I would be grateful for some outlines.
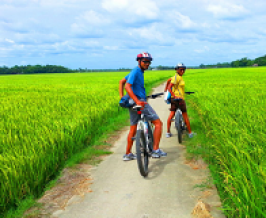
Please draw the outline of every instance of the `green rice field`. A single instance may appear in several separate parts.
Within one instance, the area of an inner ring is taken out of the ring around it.
[[[198,138],[207,135],[195,148],[197,152],[201,153],[210,166],[215,183],[219,191],[225,213],[229,217],[245,217],[258,218],[266,217],[266,127],[266,67],[253,68],[203,69],[190,71],[185,78],[187,88],[196,92],[194,96],[188,99],[190,105],[200,118],[201,123]]]
[[[17,205],[28,196],[38,197],[43,191],[45,186],[62,167],[67,160],[76,153],[89,146],[95,138],[105,133],[102,127],[126,111],[118,106],[119,98],[118,88],[119,82],[127,73],[86,73],[64,74],[47,74],[4,76],[0,76],[0,96],[1,100],[0,115],[0,214]],[[188,70],[184,76],[187,91],[195,91],[194,95],[188,98],[189,111],[193,110],[200,119],[200,128],[196,129],[191,121],[192,129],[198,133],[194,150],[198,151],[209,164],[215,184],[219,192],[225,213],[229,217],[266,217],[266,160],[265,156],[266,134],[265,126],[266,116],[266,67],[261,67],[247,68],[200,69]],[[145,87],[149,89],[154,85],[167,80],[170,76],[174,76],[174,71],[146,71],[145,76]]]

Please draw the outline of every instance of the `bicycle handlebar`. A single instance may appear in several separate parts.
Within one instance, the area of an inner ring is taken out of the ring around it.
[[[150,98],[154,99],[164,94],[163,92],[155,94],[147,96],[146,97],[146,98]],[[138,111],[143,107],[139,105],[136,105],[132,107],[133,109],[134,111],[134,109]]]
[[[146,98],[150,98],[154,99],[162,95],[164,95],[164,92],[160,92],[162,93],[153,94],[148,96],[146,96]],[[189,94],[193,94],[196,92],[185,92],[185,93],[191,95]]]
[[[159,96],[163,95],[165,93],[162,92],[160,93],[155,94],[151,95],[145,97],[147,98],[151,98],[154,99],[158,97]]]

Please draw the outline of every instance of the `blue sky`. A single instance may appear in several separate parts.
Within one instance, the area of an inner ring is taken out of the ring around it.
[[[0,0],[0,66],[5,65],[9,67],[16,65],[52,64],[65,66],[73,69],[80,68],[98,69],[105,68],[133,68],[137,63],[135,59],[137,54],[145,50],[151,53],[154,59],[152,66],[162,65],[167,66],[173,66],[182,61],[189,66],[197,66],[201,64],[213,64],[219,62],[229,62],[246,57],[253,59],[266,54],[266,0],[252,0],[188,0],[184,1],[170,0],[57,0]]]

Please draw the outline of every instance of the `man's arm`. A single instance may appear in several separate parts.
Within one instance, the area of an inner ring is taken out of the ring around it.
[[[168,86],[171,81],[172,78],[169,78],[167,81],[164,91],[165,93],[167,90]]]
[[[119,86],[119,93],[121,99],[124,95],[124,87],[127,80],[124,78],[121,80],[120,79]]]
[[[168,90],[171,94],[171,97],[172,95],[175,99],[177,97],[175,95],[172,91],[172,86],[175,84],[170,83],[169,88],[168,86]],[[181,96],[177,98],[179,99],[184,99],[181,97]]]
[[[133,84],[126,83],[125,88],[129,96],[133,99],[136,104],[142,106],[143,108],[145,104],[147,104],[146,102],[140,101],[139,100],[135,94],[133,92],[132,87],[131,89],[132,85]]]

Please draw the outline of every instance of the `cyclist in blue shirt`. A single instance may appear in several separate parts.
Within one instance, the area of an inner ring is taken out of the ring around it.
[[[155,126],[154,135],[154,143],[152,157],[157,158],[163,157],[168,155],[159,148],[159,143],[161,138],[162,132],[162,123],[158,116],[151,106],[146,102],[146,94],[144,84],[144,71],[148,69],[152,61],[152,57],[148,52],[144,52],[137,55],[138,66],[133,69],[127,76],[120,81],[119,90],[120,97],[124,97],[123,90],[125,88],[128,94],[134,101],[138,105],[144,107],[141,113],[145,114],[146,118],[152,122]],[[132,137],[134,137],[136,133],[137,128],[138,116],[137,112],[129,108],[130,120],[130,129],[127,140],[127,144],[126,153],[123,157],[124,161],[136,159],[136,157],[131,151],[133,143]]]

